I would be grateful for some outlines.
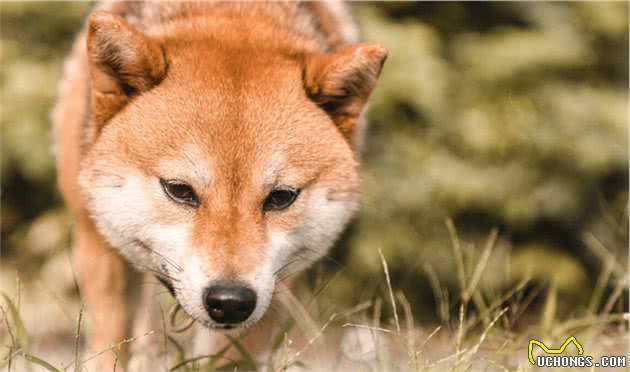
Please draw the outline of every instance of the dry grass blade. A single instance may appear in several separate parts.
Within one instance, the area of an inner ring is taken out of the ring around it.
[[[84,308],[83,303],[81,303],[75,336],[75,361],[77,361],[75,364],[75,372],[79,372],[81,370],[80,355],[80,348],[79,350],[80,341],[79,343],[80,338],[82,321],[83,313]]]
[[[295,324],[295,319],[289,318],[281,325],[273,338],[273,341],[270,348],[271,352],[270,355],[270,359],[273,355],[273,353],[277,351],[284,344],[286,336],[291,330]]]
[[[434,337],[434,335],[438,333],[441,330],[442,326],[438,326],[424,339],[419,348],[419,350],[422,350],[429,340]]]
[[[406,326],[407,332],[407,344],[413,348],[415,348],[414,326],[413,327],[414,322],[413,315],[411,310],[411,306],[409,302],[402,292],[397,292],[397,296],[403,308],[403,311],[405,315]]]
[[[460,351],[464,336],[464,328],[463,330],[464,317],[465,309],[464,304],[460,304],[458,320],[459,320],[456,340],[456,352],[459,353]]]
[[[459,284],[462,295],[462,298],[466,288],[466,277],[463,256],[460,243],[453,221],[450,218],[445,221],[448,230],[454,255],[456,266],[456,271]]]
[[[371,307],[373,302],[369,301],[365,301],[343,312],[339,315],[339,318],[347,318],[351,316],[361,312]]]
[[[488,363],[498,368],[502,371],[506,372],[510,372],[510,370],[503,365],[491,359],[490,359],[482,357],[480,358],[489,362]]]
[[[19,313],[18,307],[14,303],[5,293],[2,293],[2,296],[5,300],[15,328],[15,334],[11,334],[12,341],[14,346],[19,346],[25,353],[29,353],[29,345],[28,334],[26,328],[22,319]],[[3,312],[8,329],[11,329],[8,322],[8,318],[6,313],[3,308]]]
[[[175,364],[176,364],[184,360],[185,354],[185,350],[175,338],[168,334],[166,334],[166,337],[169,342],[175,347],[176,351],[175,355],[173,358]]]
[[[294,296],[290,288],[282,283],[278,283],[278,286],[282,287],[283,291],[277,296],[280,302],[295,320],[295,322],[309,338],[316,334],[318,330],[318,328],[315,323],[299,300]]]
[[[9,322],[8,316],[3,306],[0,305],[0,310],[2,313],[4,322],[7,328],[7,331],[10,337],[11,341],[11,346],[10,344],[7,356],[4,359],[0,367],[4,367],[5,363],[7,366],[7,372],[11,372],[13,357],[21,352],[22,349],[20,348],[14,335],[12,331],[11,326]]]
[[[53,366],[49,363],[41,359],[30,354],[24,354],[23,356],[28,362],[36,364],[44,368],[49,371],[54,372],[61,372],[61,370]]]
[[[254,371],[258,369],[257,364],[254,358],[246,349],[240,342],[239,340],[235,338],[230,336],[226,336],[230,343],[230,344],[234,346],[239,353],[243,357],[243,361],[248,370],[252,370]]]
[[[418,364],[418,355],[416,351],[416,343],[415,330],[413,324],[413,315],[411,311],[411,305],[405,296],[402,292],[397,292],[396,296],[402,305],[405,316],[406,328],[406,340],[404,341],[404,345],[411,362],[414,366],[414,370],[417,371],[421,368]],[[404,336],[400,334],[401,338]]]
[[[606,316],[604,315],[610,314],[614,306],[618,301],[622,294],[623,294],[624,290],[628,288],[628,279],[620,279],[612,293],[603,307],[601,314],[601,316]]]
[[[563,323],[559,326],[555,330],[557,334],[562,334],[571,333],[581,329],[589,328],[601,325],[609,324],[615,322],[625,322],[626,313],[618,313],[616,314],[602,314],[599,316],[593,316],[585,317],[569,320]]]
[[[612,273],[614,262],[613,260],[608,260],[603,263],[602,271],[599,276],[596,283],[590,298],[588,306],[588,313],[595,314],[601,304],[604,291]]]
[[[478,342],[470,351],[470,355],[472,356],[476,354],[480,346],[485,340],[490,329],[493,328],[497,321],[507,312],[508,308],[507,307],[502,309],[496,317],[489,323],[488,327],[485,328],[480,337]]]
[[[490,257],[492,250],[495,245],[498,235],[498,230],[495,228],[491,230],[491,231],[481,256],[473,272],[473,274],[464,293],[463,300],[464,302],[468,302],[476,289],[477,286],[486,267]]]
[[[487,311],[480,314],[479,320],[470,323],[466,326],[469,329],[477,325],[478,321],[481,319],[488,317],[489,314],[503,304],[507,300],[513,297],[515,294],[524,289],[527,284],[530,280],[529,278],[525,278],[518,283],[513,287],[505,293],[492,301],[487,307]]]
[[[232,363],[237,363],[233,359],[226,357],[222,355],[226,351],[220,351],[219,353],[210,355],[204,355],[198,356],[183,360],[172,367],[167,372],[174,372],[187,365],[193,363],[203,360],[207,359],[211,360],[217,360],[224,359]]]
[[[319,286],[319,288],[315,290],[311,298],[310,298],[306,304],[307,307],[309,307],[315,303],[317,298],[324,293],[325,290],[341,276],[342,272],[343,271],[338,271],[329,278],[331,279],[326,280],[323,284]]]
[[[423,341],[420,345],[418,349],[416,354],[419,355],[423,355],[424,348],[428,341],[432,339],[442,328],[442,326],[437,326]],[[425,366],[427,364],[426,357],[423,357],[424,362]]]
[[[120,355],[116,350],[112,350],[115,355],[115,358],[114,363],[112,368],[112,372],[116,372],[117,367],[120,361]]]
[[[0,364],[0,368],[3,368],[6,364],[7,368],[6,371],[9,372],[12,370],[12,362],[14,357],[18,355],[23,351],[19,347],[17,350],[13,350],[11,345],[10,347],[9,345],[9,352],[5,358],[3,358],[3,362]]]
[[[599,257],[602,262],[612,261],[613,267],[613,272],[618,279],[622,278],[626,276],[626,271],[619,263],[614,255],[605,247],[603,243],[596,238],[592,233],[588,233],[583,236],[583,240],[587,246],[593,253]]]
[[[396,302],[394,296],[390,277],[387,263],[381,249],[379,248],[378,252],[380,256],[381,261],[384,271],[387,285],[394,315],[395,323],[398,333],[402,332],[401,331],[397,310]]]
[[[448,307],[448,296],[445,296],[443,291],[440,285],[438,277],[435,271],[431,265],[425,263],[424,268],[430,283],[438,309],[438,314],[442,324],[447,324],[450,320],[450,315]]]
[[[291,342],[288,337],[287,333],[284,334],[283,345],[282,366],[277,370],[281,371],[285,371],[288,369],[289,357],[289,347]]]
[[[553,322],[556,317],[557,301],[558,295],[557,288],[556,284],[552,283],[546,298],[541,317],[541,322],[540,327],[543,334],[547,334],[551,328]]]
[[[184,312],[184,316],[188,318],[181,324],[177,326],[177,316],[181,310],[183,310],[180,304],[176,302],[172,305],[168,315],[170,330],[176,333],[180,333],[184,332],[192,327],[195,322],[195,319]]]
[[[137,337],[133,337],[120,341],[120,342],[109,347],[101,351],[94,354],[88,358],[80,362],[83,364],[94,359],[107,352],[110,351],[118,349],[123,345],[133,342],[136,340],[154,333],[154,331],[149,331]]]
[[[385,370],[385,360],[380,342],[380,334],[374,331],[375,330],[370,330],[370,333],[375,346],[375,353],[377,366],[379,371]],[[382,300],[380,297],[376,299],[373,310],[372,319],[372,326],[376,328],[380,328],[380,323],[382,307]]]
[[[8,316],[3,306],[0,305],[0,311],[1,311],[3,315],[3,319],[7,328],[7,331],[10,337],[12,346],[18,348],[18,346],[16,338],[14,334],[13,333],[11,325],[10,325]]]
[[[309,340],[305,346],[297,352],[295,353],[291,360],[290,364],[296,363],[294,362],[322,335],[326,328],[330,325],[332,321],[336,318],[337,314],[332,314],[329,318],[320,329],[317,334],[310,339]]]
[[[398,292],[397,296],[403,308],[403,311],[405,315],[406,324],[407,338],[405,342],[405,347],[413,365],[415,371],[419,371],[420,365],[419,367],[417,356],[415,340],[415,333],[413,315],[412,316],[411,306],[409,302],[402,292]]]
[[[465,349],[462,349],[464,350],[457,351],[456,353],[449,355],[434,362],[426,366],[426,369],[430,369],[438,365],[453,359],[458,358],[469,350]]]
[[[359,324],[350,323],[346,323],[342,325],[342,328],[349,327],[353,327],[366,329],[370,330],[375,331],[392,334],[397,334],[397,333],[387,329],[379,327],[376,327]]]
[[[160,317],[162,328],[163,341],[164,353],[164,371],[168,370],[168,342],[167,331],[166,318],[162,307],[162,303],[159,304]]]
[[[486,314],[488,313],[488,309],[481,291],[477,290],[473,292],[472,297],[472,301],[475,306],[477,309],[479,314]],[[490,320],[486,317],[482,317],[484,318],[479,317],[480,320],[484,322],[484,326],[488,324]]]

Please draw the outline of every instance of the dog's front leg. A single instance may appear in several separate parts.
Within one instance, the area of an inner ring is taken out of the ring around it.
[[[78,221],[74,233],[74,260],[82,297],[85,302],[86,310],[90,322],[88,329],[88,354],[84,355],[84,359],[101,352],[121,342],[128,336],[129,322],[129,313],[127,297],[128,281],[130,273],[127,263],[105,242],[95,229],[90,220]],[[113,367],[116,362],[120,365],[124,363],[127,357],[127,345],[123,344],[118,348],[114,348],[88,362],[86,367],[91,371],[113,371]]]

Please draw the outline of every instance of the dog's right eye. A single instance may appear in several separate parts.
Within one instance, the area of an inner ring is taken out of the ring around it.
[[[194,207],[198,207],[200,203],[198,198],[191,186],[179,180],[167,180],[159,179],[166,194],[174,201],[181,204],[185,204],[190,205]]]

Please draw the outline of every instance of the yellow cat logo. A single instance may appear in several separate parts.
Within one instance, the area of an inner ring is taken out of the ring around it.
[[[532,338],[529,342],[528,351],[529,360],[532,365],[535,365],[535,361],[532,352],[534,344],[542,348],[545,353],[552,354],[559,354],[563,353],[567,346],[572,342],[574,343],[578,350],[578,354],[582,355],[584,352],[582,345],[578,342],[575,336],[571,336],[564,342],[560,348],[556,349],[551,349],[547,347],[544,343],[540,341]]]

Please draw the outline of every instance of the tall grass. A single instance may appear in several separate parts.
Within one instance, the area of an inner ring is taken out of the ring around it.
[[[10,372],[38,370],[57,371],[89,371],[93,360],[107,352],[118,350],[124,344],[133,344],[145,339],[160,349],[156,365],[164,371],[289,371],[305,369],[317,370],[424,371],[521,371],[534,370],[527,360],[527,344],[531,337],[556,345],[571,335],[581,341],[588,355],[623,354],[627,349],[628,317],[624,303],[628,288],[628,274],[604,245],[592,236],[585,236],[585,241],[602,261],[601,271],[586,307],[568,317],[558,312],[559,293],[555,285],[535,285],[527,280],[521,281],[494,297],[489,296],[479,284],[488,272],[488,263],[499,234],[496,229],[491,230],[483,247],[472,259],[466,256],[453,222],[448,220],[445,225],[450,233],[454,267],[458,285],[457,301],[450,303],[447,289],[441,286],[430,267],[425,267],[433,289],[440,323],[429,327],[420,325],[414,320],[413,309],[403,292],[397,290],[390,276],[386,256],[378,250],[385,284],[383,292],[372,300],[347,309],[329,309],[314,312],[311,306],[318,296],[325,295],[325,289],[334,276],[320,282],[320,286],[308,296],[298,296],[285,286],[279,293],[281,307],[273,311],[289,314],[276,327],[263,356],[256,355],[245,346],[242,337],[225,336],[226,345],[213,354],[195,354],[185,340],[190,334],[178,335],[170,329],[161,310],[161,327],[124,340],[96,353],[85,355],[80,353],[80,337],[83,321],[83,308],[78,312],[76,325],[74,345],[59,345],[68,349],[73,359],[68,363],[57,365],[31,352],[28,329],[20,315],[20,283],[14,296],[2,293],[3,303],[0,307],[3,345],[0,367]],[[125,367],[117,361],[111,371],[122,371]]]

